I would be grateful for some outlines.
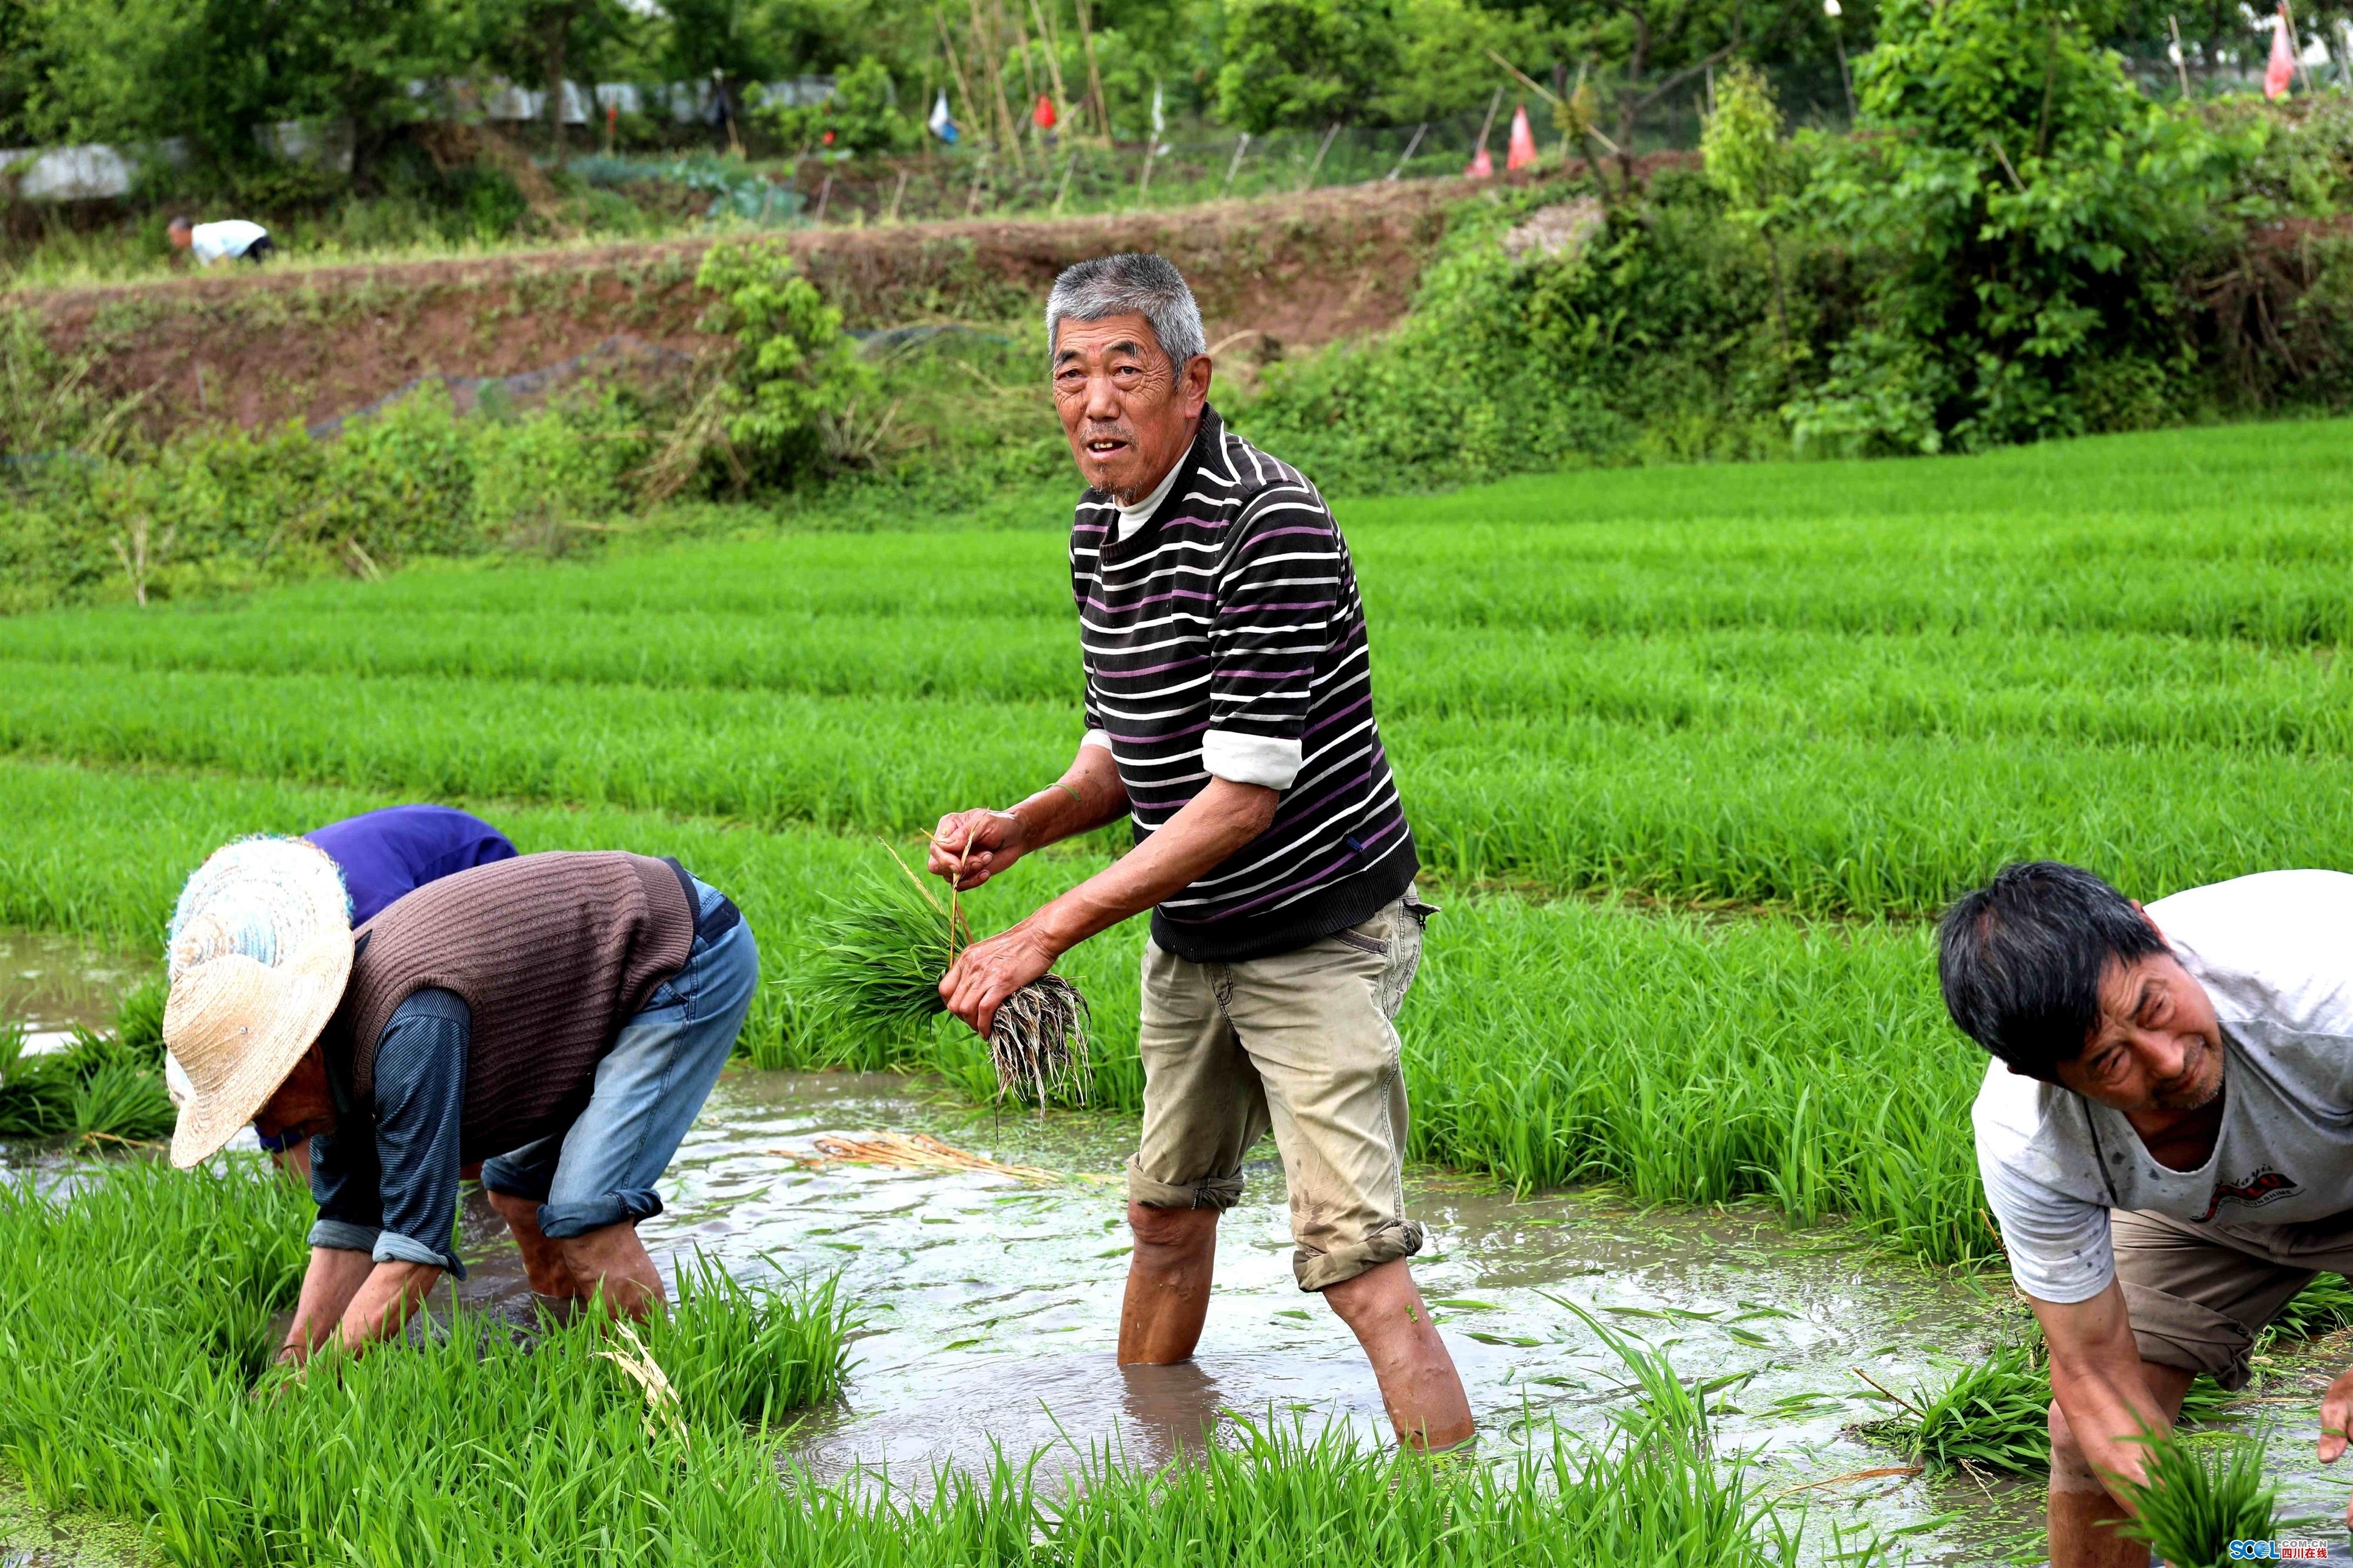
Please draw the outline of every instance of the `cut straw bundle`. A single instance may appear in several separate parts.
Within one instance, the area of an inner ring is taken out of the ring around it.
[[[819,924],[820,951],[810,970],[808,1000],[832,1015],[886,1033],[910,1030],[944,1011],[938,984],[973,939],[956,893],[944,906],[892,849],[899,876],[874,876],[855,899],[838,901]],[[1000,1097],[1034,1098],[1041,1108],[1054,1096],[1084,1104],[1092,1080],[1086,1030],[1092,1018],[1086,999],[1071,982],[1050,973],[1016,992],[999,1005],[987,1041]]]

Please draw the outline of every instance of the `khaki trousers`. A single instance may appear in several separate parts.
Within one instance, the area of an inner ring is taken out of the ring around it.
[[[1145,1079],[1141,1143],[1129,1169],[1130,1198],[1151,1207],[1230,1207],[1242,1194],[1242,1164],[1251,1147],[1271,1129],[1285,1170],[1295,1251],[1294,1271],[1303,1290],[1318,1291],[1420,1249],[1424,1233],[1403,1213],[1402,1168],[1409,1110],[1399,1067],[1400,1042],[1392,1022],[1419,965],[1428,910],[1410,892],[1372,919],[1293,952],[1262,959],[1198,964],[1149,943],[1144,959],[1140,1047]]]

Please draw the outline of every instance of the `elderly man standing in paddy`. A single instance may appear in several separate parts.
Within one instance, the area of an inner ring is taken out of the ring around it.
[[[963,955],[940,985],[950,1009],[985,1037],[1001,1003],[1083,940],[1150,909],[1139,1043],[1146,1079],[1141,1147],[1130,1163],[1128,1218],[1135,1239],[1117,1348],[1121,1363],[1177,1363],[1193,1354],[1208,1310],[1219,1214],[1240,1198],[1246,1153],[1271,1129],[1286,1169],[1300,1288],[1322,1294],[1366,1349],[1401,1440],[1437,1448],[1467,1440],[1473,1424],[1461,1381],[1409,1273],[1423,1233],[1404,1213],[1401,1171],[1408,1115],[1393,1016],[1412,980],[1430,910],[1414,897],[1415,849],[1375,722],[1366,623],[1346,545],[1315,487],[1229,430],[1207,402],[1212,372],[1197,303],[1176,268],[1158,257],[1124,254],[1079,264],[1059,277],[1047,305],[1051,390],[1086,490],[1077,507],[1070,556],[1086,677],[1084,736],[1063,778],[1008,809],[970,809],[943,818],[932,842],[931,869],[973,889],[1039,847],[1131,816],[1137,847],[1114,865]]]

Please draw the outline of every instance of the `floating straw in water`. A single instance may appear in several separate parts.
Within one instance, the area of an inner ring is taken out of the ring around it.
[[[904,879],[873,878],[856,901],[841,901],[818,925],[824,942],[810,972],[808,998],[820,1008],[885,1031],[913,1027],[945,1009],[937,984],[973,940],[955,891],[945,908],[888,843],[884,845]],[[1057,1095],[1083,1105],[1092,1077],[1086,1033],[1092,1018],[1085,998],[1069,981],[1050,973],[1021,988],[999,1005],[987,1042],[1000,1099],[1035,1097],[1040,1108]]]
[[[779,1148],[769,1152],[804,1166],[818,1166],[836,1162],[917,1169],[973,1172],[1007,1176],[1021,1181],[1042,1184],[1079,1181],[1103,1183],[1118,1178],[1090,1173],[1060,1172],[1034,1166],[1008,1163],[952,1146],[930,1135],[884,1131],[857,1136],[824,1135],[812,1140],[813,1153]]]

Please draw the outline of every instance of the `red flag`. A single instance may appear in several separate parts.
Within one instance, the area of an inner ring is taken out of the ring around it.
[[[1506,163],[1507,171],[1514,172],[1533,166],[1537,162],[1537,151],[1525,103],[1517,107],[1510,130]]]
[[[1473,180],[1491,178],[1494,172],[1493,158],[1483,140],[1465,172],[1466,177]]]
[[[1050,97],[1041,93],[1037,99],[1032,114],[1033,122],[1040,131],[1050,130],[1057,124],[1058,117],[1056,110]]]
[[[2291,26],[2287,8],[2284,1],[2278,11],[2278,19],[2264,78],[2264,90],[2267,100],[2278,100],[2289,92],[2295,64],[2295,55],[2290,43]]]

